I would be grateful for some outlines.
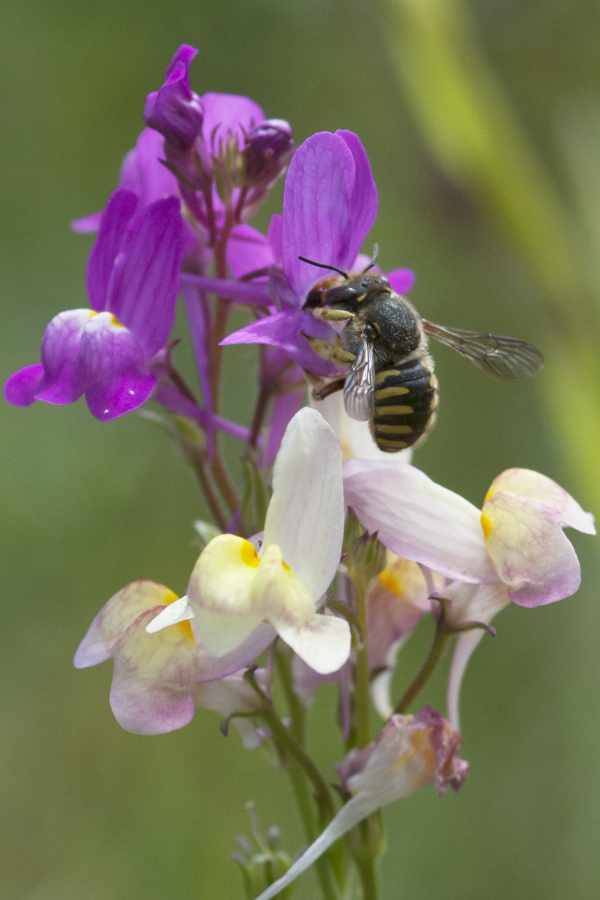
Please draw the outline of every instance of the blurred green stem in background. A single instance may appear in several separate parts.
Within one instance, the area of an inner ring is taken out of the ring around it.
[[[597,386],[600,382],[600,368],[594,343],[598,334],[599,312],[592,278],[593,263],[585,257],[585,243],[578,239],[583,227],[565,207],[553,180],[524,133],[506,95],[482,51],[466,0],[381,0],[384,37],[388,42],[393,68],[427,142],[428,149],[446,174],[473,194],[493,222],[499,226],[531,268],[544,293],[552,335],[546,345],[547,371],[540,379],[551,419],[563,435],[570,422],[588,428],[598,419]],[[589,501],[600,508],[600,487],[595,473],[597,445],[592,434],[577,434],[562,440],[572,468],[581,480]],[[571,333],[568,360],[562,350],[565,331]],[[578,346],[579,354],[572,354],[572,345]],[[593,221],[598,230],[597,211]]]

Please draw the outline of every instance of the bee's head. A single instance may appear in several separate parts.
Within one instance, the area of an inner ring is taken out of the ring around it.
[[[374,273],[365,273],[350,278],[344,283],[328,290],[323,297],[326,306],[343,307],[355,312],[360,304],[383,292],[386,293],[390,291],[390,285],[386,278],[382,275]]]

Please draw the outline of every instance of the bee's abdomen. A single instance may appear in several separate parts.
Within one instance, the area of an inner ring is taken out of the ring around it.
[[[428,354],[422,357],[384,368],[376,373],[372,430],[375,441],[380,450],[387,452],[395,452],[412,446],[430,430],[434,423],[438,399],[437,380],[433,372],[433,365]]]

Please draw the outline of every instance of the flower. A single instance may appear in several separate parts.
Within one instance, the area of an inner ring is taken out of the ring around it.
[[[575,551],[562,529],[569,526],[588,534],[595,534],[594,521],[564,489],[544,475],[525,469],[509,469],[499,475],[488,490],[481,511],[458,495],[437,484],[413,466],[398,467],[393,461],[369,461],[351,460],[345,465],[344,482],[346,500],[366,529],[377,534],[382,543],[395,553],[418,562],[445,577],[450,583],[443,592],[450,602],[447,612],[449,624],[457,627],[473,620],[489,624],[495,614],[511,602],[523,607],[535,607],[555,602],[570,596],[578,590],[581,578],[580,565]],[[449,704],[451,721],[458,723],[458,696],[463,673],[469,658],[484,633],[481,629],[461,635],[456,645],[449,685]]]
[[[41,361],[13,373],[5,385],[5,398],[14,405],[27,406],[37,400],[55,404],[71,404],[84,394],[91,414],[103,421],[128,413],[144,404],[158,381],[151,368],[157,354],[165,348],[173,324],[180,266],[183,250],[183,228],[178,201],[173,198],[157,201],[138,211],[138,198],[132,192],[120,189],[113,194],[102,218],[99,234],[89,259],[87,279],[91,308],[64,311],[55,316],[47,326],[42,342]]]
[[[337,439],[320,414],[306,408],[299,411],[288,425],[274,466],[273,495],[268,508],[259,552],[253,543],[234,534],[222,534],[210,541],[201,554],[192,573],[186,598],[159,615],[147,628],[153,631],[190,617],[207,652],[217,656],[231,652],[250,636],[261,623],[268,622],[280,638],[317,672],[326,673],[339,669],[349,657],[351,641],[349,625],[344,619],[316,612],[336,572],[341,552],[344,523],[341,455]]]
[[[149,94],[146,99],[144,117],[147,125],[159,132],[166,138],[167,142],[182,150],[190,148],[201,132],[204,114],[201,99],[191,89],[189,81],[189,66],[198,53],[197,49],[185,44],[179,47],[167,69],[163,86],[156,92]]]
[[[309,292],[324,275],[319,269],[300,260],[300,255],[348,271],[356,264],[360,248],[375,220],[378,203],[377,190],[366,151],[357,135],[349,131],[341,130],[334,133],[322,132],[312,135],[295,152],[286,177],[282,216],[273,216],[268,238],[273,266],[280,268],[271,275],[270,291],[264,288],[265,302],[272,304],[271,314],[228,336],[222,344],[259,343],[281,347],[306,370],[318,375],[332,375],[337,371],[331,363],[321,358],[309,345],[305,336],[327,340],[334,336],[333,330],[303,309]],[[391,271],[387,276],[395,290],[405,294],[415,282],[412,273],[405,269]],[[237,299],[236,284],[220,285],[221,294]],[[257,235],[255,244],[262,243]]]
[[[429,706],[414,716],[394,715],[385,725],[377,740],[368,747],[361,750],[354,750],[338,768],[344,791],[350,798],[316,840],[300,857],[285,874],[260,895],[256,900],[271,900],[308,868],[337,840],[378,809],[407,797],[421,787],[433,783],[439,793],[444,793],[449,787],[456,791],[461,787],[468,773],[468,764],[457,755],[461,742],[460,736],[442,716]]]
[[[114,717],[124,729],[137,734],[160,734],[184,727],[192,720],[198,705],[228,716],[235,712],[249,712],[256,708],[257,695],[238,673],[245,659],[257,655],[264,649],[265,630],[254,636],[252,646],[241,647],[239,652],[220,659],[211,658],[197,642],[189,623],[185,621],[156,635],[148,634],[145,626],[161,609],[177,601],[177,595],[166,586],[150,581],[137,581],[123,588],[104,605],[91,624],[74,657],[74,666],[87,669],[112,657],[114,663],[110,702]],[[243,735],[247,746],[255,746],[255,735],[247,728]]]

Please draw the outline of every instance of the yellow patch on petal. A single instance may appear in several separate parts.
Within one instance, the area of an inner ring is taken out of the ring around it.
[[[493,522],[491,517],[487,512],[482,512],[480,518],[481,526],[486,540],[488,539],[493,528]]]
[[[389,567],[383,570],[377,577],[379,584],[386,590],[398,597],[402,597],[404,590],[404,586],[402,581],[396,573]]]
[[[490,487],[487,492],[484,498],[484,504],[491,500],[495,494],[496,492],[495,481]]]
[[[187,640],[194,641],[195,640],[190,620],[186,620],[175,624],[175,627],[177,627]],[[167,590],[162,600],[163,605],[168,606],[179,598],[173,591]]]
[[[121,328],[125,328],[124,324],[112,313],[110,313],[111,320],[111,324],[116,327]]]
[[[244,540],[240,547],[240,557],[243,564],[256,569],[259,565],[259,558],[253,544],[250,541]]]

